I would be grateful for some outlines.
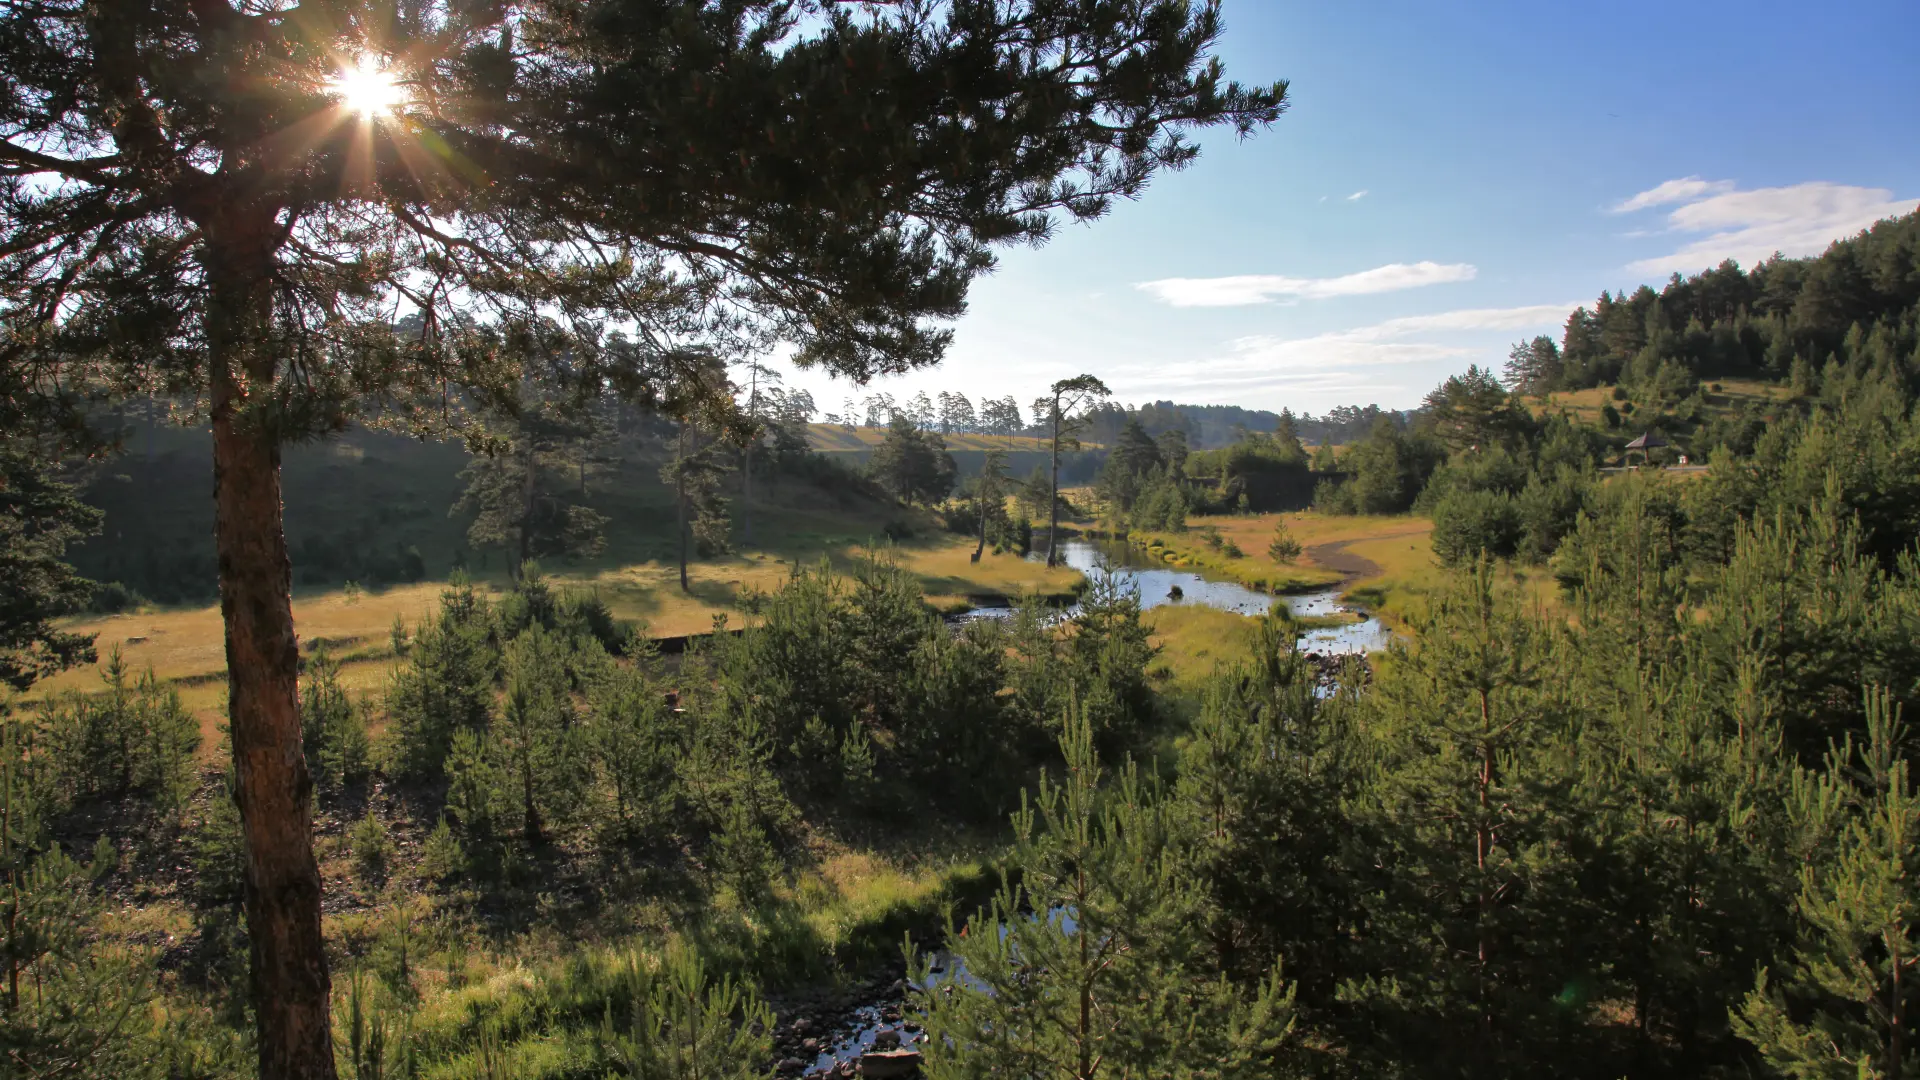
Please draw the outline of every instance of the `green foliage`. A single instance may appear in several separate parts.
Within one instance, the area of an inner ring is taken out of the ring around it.
[[[371,809],[352,827],[349,838],[355,875],[364,884],[376,889],[384,884],[390,871],[395,850],[390,833],[384,821]]]
[[[1315,489],[1314,506],[1326,512],[1353,514],[1387,514],[1404,512],[1410,508],[1443,456],[1441,449],[1425,436],[1405,434],[1399,426],[1383,416],[1368,437],[1350,447],[1340,462],[1351,477],[1344,481],[1324,481]]]
[[[958,469],[946,448],[940,432],[921,429],[905,415],[895,414],[885,438],[869,460],[868,469],[873,478],[902,502],[931,504],[944,498],[952,491]]]
[[[1128,521],[1131,528],[1137,530],[1183,532],[1186,528],[1186,516],[1189,508],[1187,491],[1183,485],[1169,476],[1154,471],[1143,479],[1141,489],[1132,506]]]
[[[1081,710],[1103,752],[1114,755],[1141,740],[1157,716],[1157,704],[1146,674],[1158,649],[1149,642],[1150,631],[1142,621],[1138,592],[1126,587],[1115,575],[1095,573],[1090,580],[1067,641],[1066,679],[1077,692]]]
[[[605,833],[616,842],[655,840],[677,815],[680,793],[675,765],[679,749],[679,736],[661,687],[638,670],[615,668],[592,687],[588,703],[593,722],[589,732],[595,761],[606,781],[608,812],[603,815]]]
[[[157,1062],[167,1058],[166,1033],[151,1010],[154,991],[151,958],[139,951],[98,941],[96,922],[103,908],[94,880],[113,870],[112,862],[98,855],[89,867],[66,855],[47,834],[45,779],[31,755],[19,722],[2,715],[5,742],[0,743],[0,925],[0,1040],[9,1076],[145,1077],[158,1075]]]
[[[1432,538],[1434,552],[1445,564],[1452,565],[1469,562],[1482,556],[1511,557],[1518,548],[1524,531],[1519,505],[1505,492],[1482,490],[1456,490],[1445,495],[1432,510],[1434,524]]]
[[[517,812],[517,825],[529,844],[541,841],[548,821],[565,825],[578,810],[584,797],[585,757],[584,734],[576,724],[571,697],[573,687],[568,667],[567,643],[536,624],[514,639],[506,655],[506,680],[502,711],[489,730],[496,760],[504,767],[506,790],[495,793],[494,801]]]
[[[1363,848],[1354,842],[1359,823],[1354,804],[1366,781],[1366,752],[1355,729],[1353,693],[1323,699],[1314,668],[1299,650],[1299,627],[1282,611],[1256,621],[1249,656],[1217,672],[1204,689],[1201,708],[1180,754],[1176,797],[1186,832],[1193,837],[1195,870],[1210,890],[1209,940],[1220,967],[1245,986],[1284,961],[1288,975],[1314,1002],[1327,1003],[1337,980],[1349,973],[1347,952],[1358,935],[1363,865],[1350,861]],[[1343,673],[1350,681],[1360,674],[1356,666]]]
[[[371,750],[365,711],[350,701],[338,681],[339,665],[322,649],[309,660],[307,680],[301,691],[301,712],[303,749],[315,780],[322,788],[335,788],[364,779],[370,769]]]
[[[1129,763],[1104,790],[1094,748],[1094,723],[1081,709],[1066,715],[1061,746],[1067,769],[1060,784],[1043,776],[1035,806],[1025,806],[1015,817],[1014,869],[989,907],[947,935],[952,975],[935,977],[927,960],[916,962],[914,1001],[927,1031],[926,1072],[933,1078],[1011,1075],[1210,1077],[1269,1076],[1291,1026],[1292,993],[1280,981],[1277,965],[1246,989],[1213,972],[1202,932],[1207,890],[1190,871],[1175,814]]]
[[[513,571],[531,560],[564,557],[569,559],[597,554],[605,547],[606,516],[578,501],[587,494],[583,489],[564,490],[563,469],[571,463],[580,466],[593,452],[593,443],[606,438],[596,414],[578,401],[561,400],[553,390],[525,380],[511,406],[493,419],[485,444],[489,452],[474,457],[462,474],[467,486],[450,512],[453,516],[473,515],[467,531],[468,542],[477,549],[498,548],[506,554]]]
[[[463,732],[470,734],[486,729],[494,712],[494,687],[502,666],[489,602],[464,577],[456,576],[440,599],[440,611],[416,630],[403,666],[395,673],[385,703],[395,730],[396,770],[402,776],[430,779],[441,776],[455,736]]]
[[[1297,560],[1303,552],[1303,547],[1287,528],[1283,520],[1276,523],[1274,534],[1267,548],[1268,555],[1277,562],[1284,564],[1290,564]]]
[[[1905,729],[1889,696],[1878,688],[1867,693],[1865,738],[1857,750],[1850,741],[1834,749],[1823,773],[1804,773],[1795,785],[1789,809],[1800,832],[1832,837],[1835,846],[1804,868],[1796,912],[1799,932],[1795,953],[1776,975],[1764,969],[1732,1021],[1740,1037],[1752,1044],[1772,1070],[1787,1077],[1888,1080],[1920,1072],[1920,987],[1913,978],[1920,952],[1920,794],[1913,782]]]
[[[1692,392],[1699,379],[1720,376],[1764,377],[1784,381],[1803,397],[1821,392],[1822,368],[1830,356],[1854,372],[1895,370],[1912,379],[1910,360],[1917,342],[1913,314],[1918,301],[1909,282],[1920,218],[1909,214],[1885,220],[1811,258],[1767,260],[1744,270],[1730,261],[1702,273],[1674,278],[1658,291],[1645,285],[1630,294],[1607,294],[1570,315],[1560,345],[1559,372],[1543,370],[1528,392],[1626,383],[1654,409],[1668,408]],[[1616,388],[1616,401],[1629,397],[1623,385]]]
[[[1451,450],[1494,447],[1524,435],[1531,425],[1531,418],[1514,401],[1492,372],[1474,365],[1464,374],[1450,377],[1425,397],[1422,423]]]
[[[96,530],[102,514],[80,501],[73,489],[55,478],[26,438],[15,438],[16,429],[8,424],[6,437],[0,440],[0,683],[22,692],[41,678],[95,659],[93,637],[58,629],[54,620],[85,607],[94,585],[77,575],[63,559],[67,547]]]
[[[669,947],[657,969],[638,956],[629,956],[619,975],[618,997],[628,1004],[618,1013],[610,1002],[595,1039],[595,1050],[606,1075],[641,1080],[756,1080],[766,1075],[765,1064],[771,1050],[772,1012],[751,989],[737,984],[729,977],[712,980],[698,954],[683,945]]]
[[[100,674],[103,689],[90,696],[72,692],[50,701],[41,709],[39,738],[46,754],[46,779],[64,801],[142,795],[162,814],[172,814],[182,807],[198,781],[193,758],[200,742],[198,722],[182,704],[177,689],[156,679],[151,670],[131,681],[117,646],[110,654]]]

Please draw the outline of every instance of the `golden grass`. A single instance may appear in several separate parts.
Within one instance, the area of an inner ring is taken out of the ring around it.
[[[1604,407],[1611,402],[1618,409],[1623,404],[1613,398],[1614,386],[1608,385],[1573,391],[1556,391],[1540,397],[1527,398],[1526,402],[1536,415],[1543,417],[1564,412],[1577,421],[1597,426],[1601,424]],[[1785,400],[1792,396],[1791,388],[1780,384],[1748,379],[1703,380],[1706,404],[1710,409],[1733,410],[1752,404],[1768,404]],[[1626,427],[1633,427],[1632,417],[1625,417]]]
[[[1343,566],[1322,564],[1311,550],[1322,545],[1347,543],[1372,538],[1424,535],[1432,525],[1423,519],[1398,516],[1345,516],[1302,511],[1253,515],[1200,516],[1190,519],[1188,532],[1180,534],[1163,533],[1135,534],[1136,541],[1158,541],[1171,565],[1192,567],[1274,592],[1300,591],[1337,583],[1349,576]],[[1292,563],[1280,563],[1267,553],[1277,525],[1284,522],[1291,535],[1308,551]],[[1217,530],[1224,541],[1232,541],[1244,554],[1237,559],[1211,549],[1203,538],[1208,527]]]
[[[1157,664],[1168,669],[1173,690],[1190,690],[1199,686],[1220,665],[1233,662],[1246,654],[1251,618],[1234,613],[1196,604],[1169,604],[1143,612],[1142,620],[1150,630],[1149,642],[1161,649]]]
[[[1377,564],[1379,571],[1356,580],[1345,594],[1347,599],[1392,622],[1402,623],[1425,602],[1425,597],[1443,582],[1448,572],[1433,554],[1431,543],[1431,523],[1420,519],[1402,519],[1419,520],[1423,527],[1419,531],[1359,539],[1347,544],[1345,550],[1350,554]]]
[[[680,590],[676,564],[651,561],[604,569],[548,574],[556,587],[595,589],[616,616],[644,624],[649,637],[670,637],[708,632],[721,614],[737,627],[748,619],[740,604],[749,592],[776,590],[792,573],[796,560],[813,566],[823,554],[842,570],[867,549],[845,537],[796,554],[756,550],[689,566],[690,590]],[[96,634],[102,661],[116,645],[130,668],[176,681],[184,703],[201,718],[204,746],[213,747],[226,705],[224,630],[217,605],[77,619],[66,624],[73,631]],[[415,627],[436,608],[444,585],[435,581],[377,591],[337,591],[296,596],[293,606],[296,628],[304,649],[323,642],[342,663],[341,680],[350,691],[370,692],[382,689],[393,664],[388,634],[396,616]],[[888,556],[918,580],[930,603],[943,608],[960,606],[973,596],[1067,595],[1077,589],[1082,575],[1063,566],[1055,569],[1011,555],[984,554],[978,565],[970,561],[974,543],[955,534],[939,533],[890,550]],[[70,690],[89,692],[100,686],[97,667],[71,670],[34,687],[35,698]],[[482,590],[498,598],[504,581],[476,581]]]

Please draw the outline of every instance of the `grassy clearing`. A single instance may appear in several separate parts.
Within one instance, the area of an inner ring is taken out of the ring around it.
[[[1432,552],[1430,532],[1432,523],[1423,521],[1421,531],[1359,539],[1346,544],[1344,550],[1351,555],[1368,561],[1379,567],[1378,572],[1355,581],[1343,597],[1394,623],[1404,624],[1409,615],[1421,609],[1427,596],[1443,582],[1447,573]]]
[[[1335,584],[1350,576],[1344,565],[1324,565],[1312,549],[1376,538],[1424,535],[1432,526],[1423,519],[1403,517],[1326,515],[1311,511],[1278,514],[1203,516],[1190,519],[1187,533],[1135,535],[1134,539],[1152,549],[1158,545],[1160,556],[1172,565],[1195,568],[1274,593],[1300,592]],[[1308,551],[1293,563],[1278,563],[1267,551],[1278,524],[1284,523],[1294,538]],[[1202,539],[1208,527],[1217,530],[1223,541],[1236,545],[1244,554],[1236,559],[1213,549]]]
[[[796,563],[812,564],[824,557],[843,570],[872,549],[868,539],[879,531],[874,522],[851,516],[795,520],[788,514],[762,523],[760,535],[779,539],[777,546],[690,565],[690,590],[680,591],[676,564],[655,560],[604,568],[560,568],[549,576],[558,587],[596,589],[616,616],[642,623],[651,637],[670,637],[708,632],[721,615],[737,626],[750,619],[740,606],[750,593],[774,591],[792,572]],[[184,702],[201,718],[205,746],[213,747],[226,705],[224,630],[217,604],[70,620],[69,629],[94,634],[103,660],[115,646],[133,670],[151,669],[179,685]],[[383,688],[393,663],[389,632],[397,616],[413,627],[436,608],[443,583],[429,582],[378,590],[306,591],[294,599],[294,620],[305,650],[324,645],[342,664],[341,680],[350,690],[372,692]],[[1016,598],[1030,591],[1054,598],[1075,593],[1083,580],[1077,571],[990,552],[972,564],[973,542],[954,534],[931,532],[931,521],[920,521],[921,535],[886,551],[919,580],[930,604],[943,610],[972,606],[973,598]],[[74,690],[89,692],[99,687],[98,668],[86,666],[36,685],[34,697]],[[483,576],[476,583],[496,596],[508,586],[503,576]]]
[[[1614,386],[1608,385],[1573,391],[1560,391],[1526,400],[1535,414],[1542,417],[1563,413],[1576,421],[1598,427],[1604,427],[1603,410],[1609,403],[1619,409],[1625,402],[1614,398]],[[1704,398],[1709,411],[1735,412],[1752,405],[1766,406],[1789,399],[1792,395],[1792,388],[1778,383],[1741,379],[1706,380]],[[1633,428],[1633,417],[1626,417],[1625,430]]]
[[[1143,621],[1151,629],[1150,642],[1160,648],[1159,665],[1166,669],[1166,677],[1173,691],[1195,691],[1220,664],[1245,656],[1251,619],[1237,614],[1199,605],[1176,604],[1157,607],[1143,613]]]

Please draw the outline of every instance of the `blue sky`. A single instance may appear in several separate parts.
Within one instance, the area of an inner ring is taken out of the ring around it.
[[[1807,255],[1877,219],[1920,205],[1920,62],[1920,3],[1908,0],[1814,4],[1710,0],[1612,4],[1227,1],[1221,54],[1230,76],[1246,81],[1290,80],[1292,107],[1271,129],[1242,144],[1227,133],[1204,133],[1202,159],[1094,225],[1065,227],[1047,248],[1005,252],[998,272],[979,283],[942,367],[859,387],[803,372],[789,376],[831,413],[848,397],[957,390],[975,398],[1013,394],[1024,406],[1053,379],[1091,371],[1128,404],[1158,399],[1316,412],[1344,403],[1410,407],[1435,383],[1472,363],[1499,365],[1512,341],[1557,329],[1575,303],[1734,257],[1746,265],[1774,250]]]

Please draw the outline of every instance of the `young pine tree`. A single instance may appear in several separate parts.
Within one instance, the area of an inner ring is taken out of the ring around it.
[[[1909,1080],[1920,1075],[1920,794],[1911,775],[1912,762],[1899,713],[1885,689],[1874,689],[1866,698],[1867,730],[1855,764],[1850,741],[1830,755],[1824,778],[1799,786],[1793,812],[1802,819],[1839,818],[1809,825],[1836,838],[1832,857],[1805,868],[1798,906],[1802,940],[1788,965],[1763,972],[1733,1019],[1736,1029],[1776,1074],[1812,1080]]]
[[[1190,865],[1172,807],[1128,765],[1103,789],[1090,718],[1076,706],[1067,713],[1061,746],[1067,765],[1061,783],[1042,778],[1036,806],[1025,806],[1015,817],[1016,843],[1009,875],[990,907],[947,935],[954,975],[936,980],[927,961],[917,961],[914,1000],[927,1033],[926,1072],[934,1080],[1007,1075],[1099,1080],[1135,1077],[1180,1078],[1271,1077],[1291,1026],[1292,990],[1283,986],[1277,965],[1245,989],[1214,973],[1205,938],[1206,884]]]
[[[621,1015],[610,1002],[592,1044],[605,1075],[640,1080],[759,1080],[767,1075],[765,1064],[771,1052],[772,1014],[750,987],[735,983],[728,977],[712,980],[695,950],[676,942],[668,948],[657,970],[640,957],[630,955],[617,977],[620,989],[609,997],[627,1002]]]
[[[1516,1075],[1536,1068],[1577,1013],[1556,1008],[1556,999],[1583,973],[1560,928],[1569,903],[1562,849],[1545,842],[1552,817],[1571,812],[1558,795],[1556,726],[1563,716],[1546,675],[1547,630],[1496,585],[1493,564],[1484,558],[1435,596],[1425,617],[1416,621],[1417,646],[1385,663],[1366,724],[1380,739],[1381,769],[1368,794],[1383,843],[1376,855],[1383,873],[1359,976],[1342,991],[1385,1034],[1373,1047],[1386,1058],[1437,1075]]]
[[[490,733],[500,761],[507,771],[512,801],[525,842],[533,845],[544,840],[548,823],[568,820],[582,797],[585,762],[581,755],[582,735],[574,720],[566,643],[536,624],[514,640],[507,653],[507,677],[503,708]]]

